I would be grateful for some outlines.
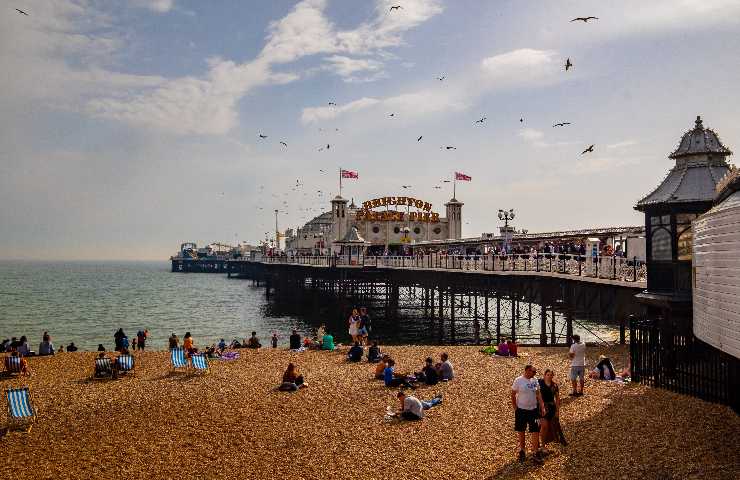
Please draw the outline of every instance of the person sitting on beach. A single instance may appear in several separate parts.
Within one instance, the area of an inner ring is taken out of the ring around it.
[[[326,333],[326,329],[325,324],[321,324],[317,330],[316,331],[316,338],[319,345],[320,346],[323,340],[323,337]]]
[[[402,391],[397,392],[397,398],[399,399],[401,409],[398,414],[402,419],[409,420],[421,420],[424,416],[424,410],[427,410],[441,403],[442,401],[442,395],[440,394],[436,396],[430,401],[423,401],[411,395],[407,395]]]
[[[385,364],[384,375],[384,382],[386,387],[398,388],[399,387],[405,387],[414,388],[412,384],[407,380],[406,375],[399,373],[394,372],[395,365],[395,361],[389,358]]]
[[[67,347],[67,352],[74,352],[78,351],[78,347],[73,343],[75,342],[70,342],[70,343]]]
[[[221,338],[218,344],[218,350],[222,352],[227,349],[227,345],[224,338]]]
[[[296,329],[294,329],[291,334],[289,338],[289,348],[292,350],[299,350],[301,347],[301,338]]]
[[[247,348],[257,349],[261,348],[261,345],[258,338],[257,339],[256,332],[254,331],[252,332],[251,333],[251,337],[248,339],[247,344]]]
[[[327,332],[326,332],[323,337],[321,343],[321,350],[324,350],[333,351],[335,347],[334,343],[334,339],[332,335]]]
[[[368,358],[368,362],[373,363],[378,363],[381,359],[381,351],[378,345],[378,342],[373,342],[373,344],[369,347],[367,356]]]
[[[377,364],[374,375],[375,379],[379,379],[380,380],[384,379],[384,371],[387,365],[386,365],[389,359],[390,359],[390,355],[385,354],[383,356],[382,354],[381,362]]]
[[[616,376],[614,368],[610,358],[600,354],[599,358],[599,362],[589,375],[590,378],[604,380],[614,380]]]
[[[364,353],[364,349],[360,346],[359,342],[355,342],[353,346],[350,349],[347,356],[348,360],[352,362],[360,362]]]
[[[496,353],[494,353],[498,356],[509,356],[509,347],[507,341],[507,340],[504,336],[501,340],[501,342],[497,347]]]
[[[197,348],[195,348],[194,344],[194,340],[190,332],[186,332],[186,333],[183,340],[183,349],[189,354],[187,355],[191,355],[198,352]]]
[[[422,371],[417,374],[417,378],[422,381],[427,385],[436,385],[439,381],[439,375],[433,364],[433,360],[431,357],[427,357]]]
[[[9,350],[10,343],[10,339],[5,338],[1,343],[0,341],[0,353],[3,353]]]
[[[56,353],[64,353],[64,347],[65,346],[61,345],[57,348]]]
[[[38,355],[52,355],[56,352],[55,351],[53,344],[50,340],[45,340],[47,341],[42,341],[39,346],[38,353]]]
[[[179,339],[175,333],[173,332],[169,338],[168,340],[169,344],[169,348],[170,350],[175,349],[179,347]]]
[[[441,362],[436,365],[435,367],[439,376],[442,381],[446,381],[453,380],[455,375],[453,366],[449,359],[449,355],[445,352],[440,355]]]
[[[23,357],[31,355],[31,350],[29,349],[26,336],[24,335],[25,336],[21,336],[19,341],[17,342],[17,346],[14,347],[15,350],[19,352]],[[12,348],[12,343],[11,346]]]
[[[239,349],[243,348],[243,345],[237,340],[239,339],[235,339],[231,342],[230,347],[232,349]]]
[[[99,352],[105,352],[106,350],[103,344],[99,344],[97,350]]]
[[[518,346],[514,339],[509,339],[508,338],[507,343],[509,354],[509,356],[516,357],[518,356]]]
[[[305,384],[303,376],[299,374],[297,368],[293,363],[289,363],[287,368],[283,375],[282,379],[282,383],[279,388],[279,390],[284,391],[295,391],[301,388],[307,387],[307,384]]]

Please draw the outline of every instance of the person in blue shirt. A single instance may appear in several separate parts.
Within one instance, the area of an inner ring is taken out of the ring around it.
[[[222,338],[218,344],[218,349],[222,351],[226,349],[227,345],[226,344],[225,339]]]
[[[384,371],[384,382],[386,387],[391,387],[395,388],[403,386],[404,387],[414,388],[412,384],[408,382],[405,375],[400,374],[396,374],[394,370],[395,362],[393,359],[388,359]]]

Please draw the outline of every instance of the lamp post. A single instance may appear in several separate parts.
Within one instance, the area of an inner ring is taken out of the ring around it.
[[[498,219],[505,222],[503,235],[504,241],[504,253],[508,253],[509,249],[510,235],[508,221],[515,219],[515,213],[513,209],[506,210],[500,209],[498,211]]]

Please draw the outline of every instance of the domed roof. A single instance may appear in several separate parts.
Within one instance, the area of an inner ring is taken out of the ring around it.
[[[668,158],[676,160],[675,164],[661,184],[656,187],[653,191],[638,202],[635,208],[642,211],[657,205],[662,205],[701,202],[710,202],[714,199],[716,186],[725,175],[729,169],[725,157],[733,153],[722,145],[717,135],[712,131],[703,127],[701,118],[697,116],[695,128],[685,133],[678,147]],[[717,154],[713,158],[707,154]]]
[[[674,152],[669,155],[669,158],[675,159],[690,155],[699,154],[717,153],[723,155],[732,155],[732,152],[722,144],[718,136],[713,130],[704,128],[701,117],[697,116],[695,123],[695,127],[684,134],[678,146]]]

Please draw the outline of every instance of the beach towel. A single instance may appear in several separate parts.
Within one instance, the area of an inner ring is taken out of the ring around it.
[[[240,356],[239,352],[231,351],[227,351],[220,356],[221,360],[227,360],[225,361],[234,360],[240,358]]]

